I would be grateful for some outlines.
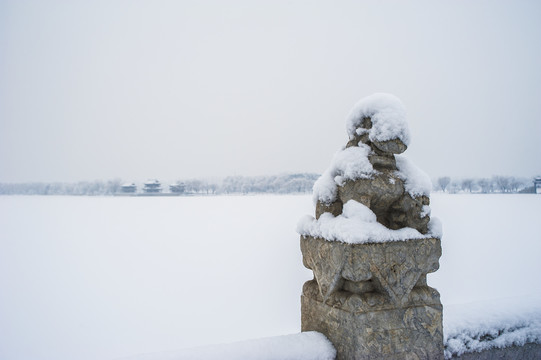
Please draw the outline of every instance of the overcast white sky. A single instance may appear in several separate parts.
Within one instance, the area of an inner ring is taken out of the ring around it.
[[[390,92],[401,98],[408,111],[412,141],[406,155],[433,178],[444,175],[477,177],[497,174],[527,176],[541,174],[541,1],[133,1],[46,1],[0,1],[0,182],[46,181],[71,181],[120,178],[127,181],[234,175],[261,175],[288,172],[324,172],[336,150],[346,143],[345,117],[356,101],[375,92]]]

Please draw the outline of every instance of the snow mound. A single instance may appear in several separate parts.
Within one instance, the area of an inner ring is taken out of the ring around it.
[[[354,105],[347,118],[346,125],[349,138],[353,139],[357,133],[358,128],[365,117],[370,117],[372,121],[372,128],[368,130],[370,141],[385,141],[398,138],[407,146],[409,145],[410,137],[405,108],[401,101],[395,95],[384,93],[377,93],[362,99]]]
[[[429,196],[432,186],[431,178],[423,171],[402,155],[395,155],[396,163],[398,169],[397,176],[404,181],[405,189],[412,197],[422,195]]]
[[[459,356],[465,353],[477,352],[494,348],[503,348],[513,346],[520,346],[530,343],[541,343],[541,294],[521,298],[495,299],[490,301],[465,304],[446,305],[444,309],[444,338],[445,358],[449,359],[455,356]]]
[[[437,238],[441,238],[442,234],[442,229],[441,224],[438,219],[434,218],[430,220],[428,233],[425,235],[421,234],[418,230],[408,227],[396,230],[392,230],[377,222],[375,213],[364,205],[354,200],[350,200],[344,204],[342,214],[335,217],[331,213],[325,212],[317,219],[309,215],[302,217],[297,224],[297,232],[304,236],[309,236],[327,239],[325,240],[336,241],[353,244],[373,242],[404,241],[408,239]]]
[[[331,360],[335,359],[336,351],[331,343],[323,334],[316,332],[303,332],[303,333],[244,341],[235,343],[228,344],[212,345],[176,351],[150,354],[144,354],[126,358],[122,358],[122,360],[243,360],[247,359],[254,360]]]
[[[329,204],[336,200],[337,192],[337,185],[342,185],[347,180],[354,180],[362,178],[368,178],[375,172],[372,165],[367,158],[371,151],[370,147],[362,143],[357,146],[346,148],[339,151],[334,156],[330,166],[315,183],[313,189],[313,200],[315,205],[318,200],[324,203]]]

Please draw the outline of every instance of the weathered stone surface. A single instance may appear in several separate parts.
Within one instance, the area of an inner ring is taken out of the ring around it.
[[[376,214],[378,222],[386,226],[388,225],[388,215],[392,205],[400,200],[404,193],[404,182],[390,171],[383,171],[379,174],[369,179],[358,179],[354,181],[346,181],[343,186],[338,187],[338,198],[344,203],[350,200],[355,200],[370,208]]]
[[[310,237],[301,237],[301,250],[305,267],[313,271],[315,280],[305,284],[307,294],[319,301],[328,302],[335,307],[344,300],[344,296],[353,297],[357,303],[353,309],[344,304],[345,310],[354,312],[365,311],[377,311],[396,307],[405,304],[439,304],[439,295],[436,290],[428,287],[426,283],[426,275],[438,269],[441,252],[441,241],[435,238],[381,243],[348,244]],[[319,291],[315,292],[306,288],[317,286]]]
[[[429,197],[423,196],[413,197],[404,191],[404,181],[396,176],[395,172],[387,170],[382,170],[376,175],[369,179],[358,179],[354,181],[346,181],[343,185],[338,188],[338,198],[337,203],[342,204],[350,200],[355,200],[370,208],[376,215],[378,222],[393,230],[399,229],[405,227],[411,227],[426,235],[428,231],[428,225],[430,218],[428,214],[423,214],[423,205],[429,205]],[[328,211],[332,213],[336,216],[340,214],[342,208],[334,205],[330,206],[321,205],[320,210],[316,209],[316,219],[323,212]]]
[[[394,156],[386,154],[379,154],[373,153],[368,156],[369,161],[373,166],[375,169],[384,170],[382,169],[393,170],[397,170],[396,163]]]
[[[379,141],[373,141],[372,144],[378,149],[386,153],[399,154],[404,152],[407,148],[407,146],[399,139],[392,139],[392,140],[377,142]]]
[[[316,214],[316,219],[319,219],[320,215],[326,212],[328,212],[334,215],[335,216],[337,216],[341,214],[343,209],[343,204],[340,200],[336,200],[336,201],[330,204],[325,204],[319,201],[317,202],[316,207],[315,216]]]
[[[422,360],[443,359],[442,337],[442,310],[441,305],[425,306],[413,306],[378,312],[352,313],[339,308],[331,307],[307,296],[303,295],[301,302],[302,331],[310,331],[314,330],[323,333],[332,342],[337,351],[337,360],[351,360],[356,359],[369,360],[384,359],[395,360],[411,359]]]
[[[407,226],[412,227],[425,235],[428,231],[428,225],[430,218],[427,213],[424,217],[423,214],[423,208],[425,205],[429,205],[429,198],[425,196],[412,197],[410,194],[406,194],[393,204],[392,204],[387,217],[387,227],[391,229],[399,229]]]
[[[339,351],[336,359],[443,359],[442,308],[438,292],[426,284],[426,274],[438,270],[441,247],[440,240],[433,238],[381,243],[348,244],[309,237],[301,237],[301,246],[304,265],[313,271],[315,279],[304,283],[302,299],[302,331],[319,331],[326,335]]]

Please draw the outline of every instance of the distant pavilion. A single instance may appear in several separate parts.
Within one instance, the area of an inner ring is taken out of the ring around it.
[[[121,186],[121,191],[124,193],[135,193],[137,188],[135,184],[133,183],[126,183],[122,185]]]
[[[541,194],[541,177],[537,177],[535,178],[534,179],[534,183],[535,191],[537,194]]]
[[[155,180],[150,180],[144,183],[143,191],[146,193],[159,193],[162,191],[161,184],[158,180],[154,179]]]

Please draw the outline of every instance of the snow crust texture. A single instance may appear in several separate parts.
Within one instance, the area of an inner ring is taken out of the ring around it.
[[[331,360],[335,359],[336,351],[331,343],[323,334],[314,331],[288,335],[251,340],[228,344],[214,345],[181,350],[177,351],[151,354],[145,354],[127,358],[121,360],[244,360],[248,359],[253,360]]]
[[[541,294],[519,298],[497,299],[489,301],[465,304],[449,305],[445,307],[444,326],[444,336],[445,358],[450,359],[465,353],[478,352],[495,348],[503,348],[513,346],[520,346],[530,343],[541,343]]]

